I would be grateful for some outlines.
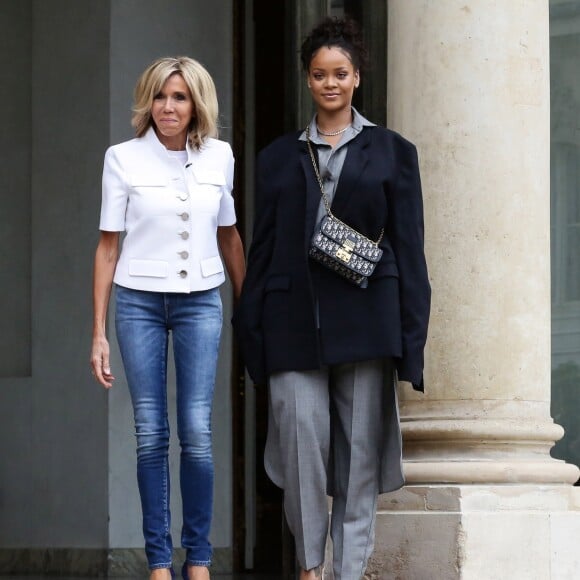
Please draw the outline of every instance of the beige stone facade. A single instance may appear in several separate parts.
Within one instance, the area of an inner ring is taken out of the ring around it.
[[[409,485],[404,490],[383,498],[378,518],[376,550],[368,578],[495,580],[502,578],[529,580],[568,580],[580,574],[580,559],[571,539],[580,532],[580,490],[571,486],[580,476],[577,466],[550,457],[550,449],[564,433],[550,416],[550,145],[549,6],[548,1],[511,2],[488,0],[455,1],[391,0],[389,7],[389,124],[419,144],[425,198],[426,246],[433,289],[432,317],[427,352],[426,395],[403,390],[401,408],[405,448],[405,470]]]

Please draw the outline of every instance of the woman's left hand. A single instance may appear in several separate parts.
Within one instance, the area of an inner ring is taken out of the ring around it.
[[[92,372],[96,380],[106,388],[111,388],[114,380],[114,376],[111,373],[109,358],[110,353],[109,344],[105,336],[97,336],[93,338],[90,364],[91,362]]]

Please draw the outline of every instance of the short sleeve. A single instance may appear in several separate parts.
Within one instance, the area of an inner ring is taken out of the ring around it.
[[[105,155],[102,182],[102,197],[100,221],[99,229],[103,231],[125,231],[125,220],[128,198],[128,191],[122,168],[113,148],[109,148]]]
[[[218,217],[218,226],[230,226],[236,224],[236,217],[234,204],[234,200],[232,195],[234,174],[234,159],[232,151],[228,144],[227,151],[227,164],[225,173],[226,181],[226,185],[221,199]]]

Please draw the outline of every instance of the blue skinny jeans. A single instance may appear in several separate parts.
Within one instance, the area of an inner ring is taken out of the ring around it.
[[[133,406],[137,445],[137,476],[142,508],[145,549],[150,569],[170,567],[172,562],[169,462],[169,425],[167,413],[167,358],[169,332],[172,336],[176,371],[177,427],[180,446],[180,485],[183,509],[182,546],[186,551],[187,563],[210,566],[212,553],[209,537],[213,504],[213,480],[214,474],[211,439],[211,414],[222,320],[222,306],[218,288],[185,294],[142,291],[116,286],[116,330]]]

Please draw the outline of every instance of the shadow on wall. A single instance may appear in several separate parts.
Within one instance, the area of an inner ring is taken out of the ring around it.
[[[580,467],[580,368],[575,362],[566,362],[552,370],[552,393],[551,412],[555,422],[563,427],[565,431],[564,437],[554,445],[550,454],[555,458],[564,460]],[[580,487],[580,479],[574,484]]]

